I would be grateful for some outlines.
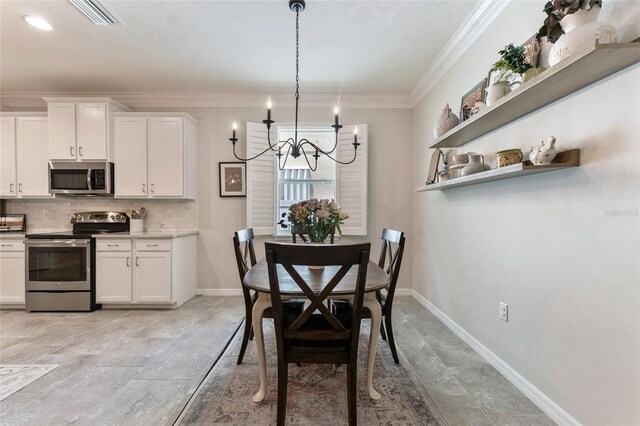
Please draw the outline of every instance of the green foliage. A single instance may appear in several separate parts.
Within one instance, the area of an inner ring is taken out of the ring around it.
[[[575,13],[581,8],[589,10],[595,5],[602,6],[602,0],[553,0],[546,3],[543,11],[548,15],[536,36],[538,40],[545,36],[550,43],[555,43],[564,33],[564,32],[559,22],[566,16]]]
[[[524,46],[515,46],[512,44],[508,44],[504,49],[499,51],[499,54],[503,57],[499,62],[503,62],[505,67],[509,70],[517,74],[522,74],[526,71],[531,68],[530,64],[526,62],[525,51]]]

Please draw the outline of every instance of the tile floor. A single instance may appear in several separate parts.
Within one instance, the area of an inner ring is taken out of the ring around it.
[[[29,313],[22,311],[0,311],[0,364],[60,364],[58,368],[0,403],[0,424],[23,425],[95,424],[123,425],[172,424],[215,360],[223,350],[244,315],[241,297],[196,297],[177,310],[103,310],[92,313]],[[394,322],[397,344],[450,425],[551,425],[555,424],[520,392],[412,297],[397,297],[394,312]]]

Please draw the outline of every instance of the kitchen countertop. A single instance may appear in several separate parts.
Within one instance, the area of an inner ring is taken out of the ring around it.
[[[24,240],[25,238],[25,233],[0,233],[0,240]]]
[[[129,239],[133,238],[140,239],[165,238],[175,238],[189,236],[198,234],[198,230],[161,230],[157,231],[148,231],[141,233],[118,232],[114,233],[99,234],[93,235],[97,239]]]

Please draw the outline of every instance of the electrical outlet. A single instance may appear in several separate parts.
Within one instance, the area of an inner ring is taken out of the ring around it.
[[[506,322],[508,322],[508,304],[507,304],[503,302],[499,302],[499,310],[498,317]]]

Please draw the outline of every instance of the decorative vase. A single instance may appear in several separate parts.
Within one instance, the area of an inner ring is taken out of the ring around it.
[[[434,134],[436,138],[441,136],[459,124],[460,122],[459,118],[452,112],[448,104],[447,103],[439,117],[434,128]]]
[[[130,233],[133,234],[139,234],[144,232],[144,220],[142,219],[130,219]]]
[[[486,105],[490,106],[505,95],[505,86],[504,82],[498,82],[486,88],[485,90],[487,94],[485,101]]]
[[[311,271],[321,271],[325,269],[325,267],[324,266],[320,266],[308,265],[308,269]],[[306,243],[311,244],[325,244],[325,242],[324,241],[320,242],[309,241]]]
[[[559,22],[565,33],[558,39],[551,49],[548,63],[552,66],[576,53],[595,39],[600,43],[613,43],[617,42],[617,32],[614,26],[610,24],[596,21],[601,9],[599,6],[594,6],[590,10],[580,9],[574,13],[566,16]]]
[[[484,171],[484,158],[482,154],[469,154],[469,160],[468,164],[463,167],[461,172],[462,176],[464,176]]]

